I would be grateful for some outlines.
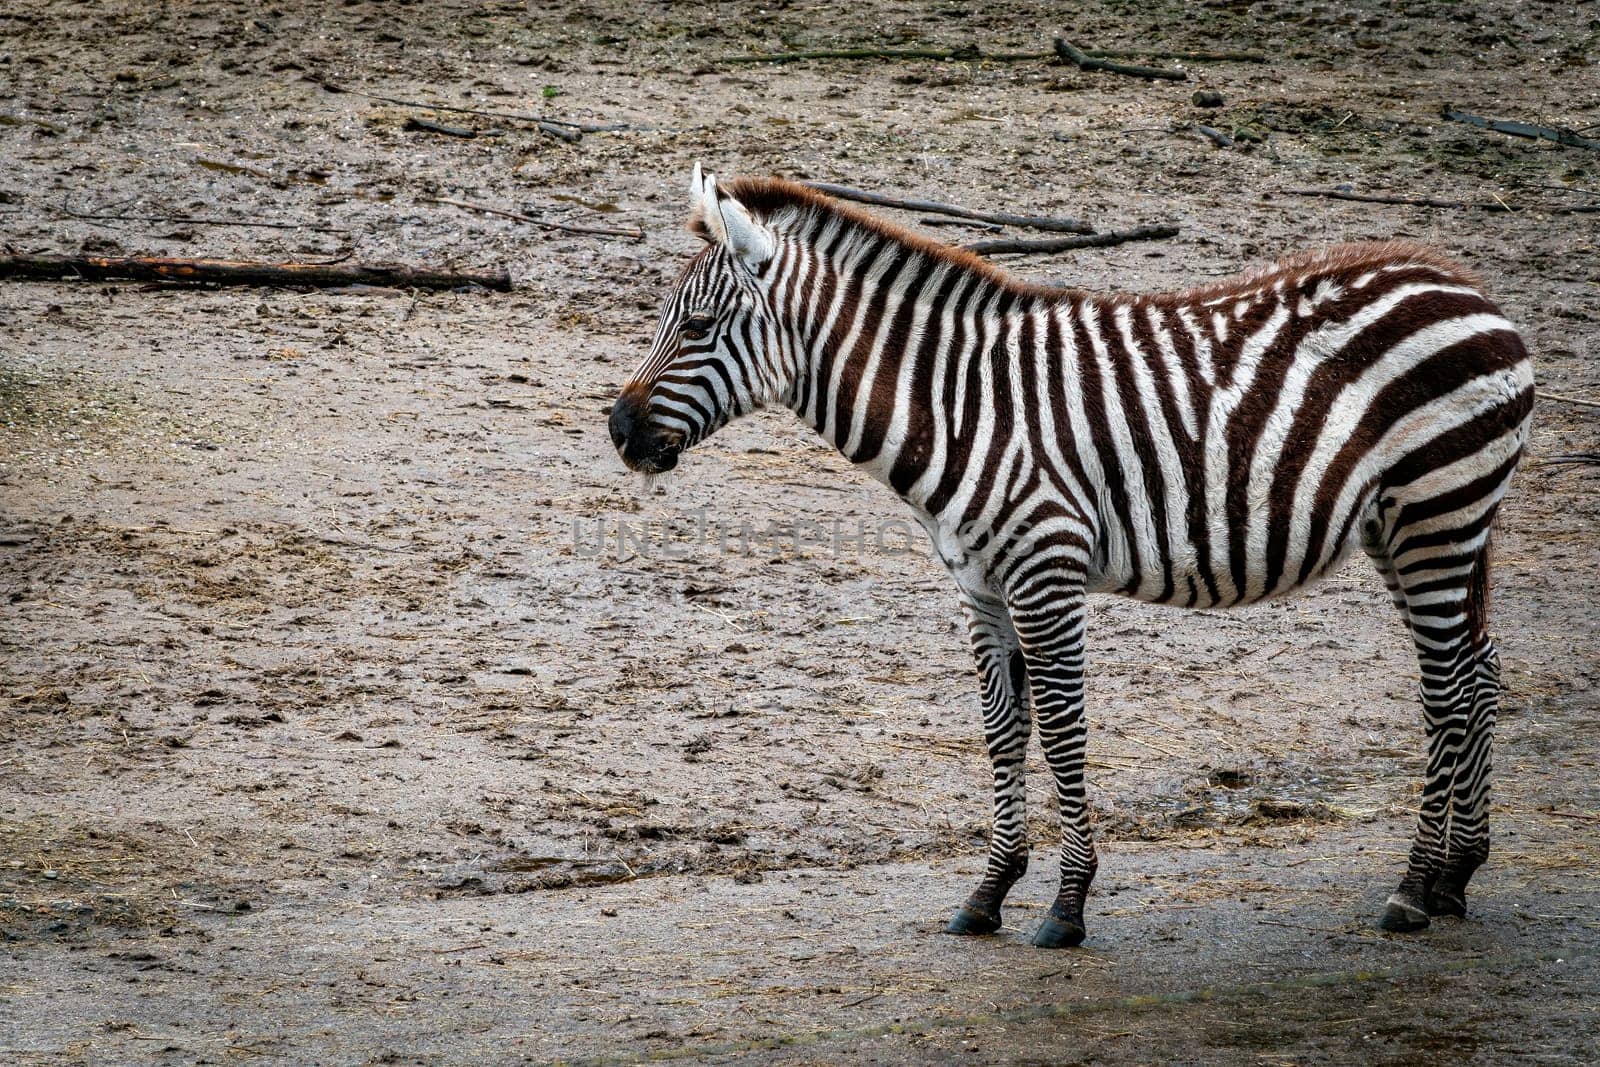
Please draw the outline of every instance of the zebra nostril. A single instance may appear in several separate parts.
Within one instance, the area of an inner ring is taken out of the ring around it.
[[[614,404],[609,415],[608,426],[611,439],[615,447],[620,451],[624,446],[633,427],[634,420],[628,403],[620,397]]]

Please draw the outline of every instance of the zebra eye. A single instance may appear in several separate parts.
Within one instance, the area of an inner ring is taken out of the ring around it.
[[[714,318],[707,315],[692,315],[683,320],[680,326],[681,333],[687,338],[695,340],[703,339],[715,324]]]

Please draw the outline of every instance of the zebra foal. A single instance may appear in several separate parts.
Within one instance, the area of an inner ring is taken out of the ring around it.
[[[729,420],[764,405],[784,404],[911,506],[955,580],[975,654],[995,789],[987,873],[950,923],[951,933],[990,933],[1000,928],[1002,899],[1028,866],[1023,773],[1027,742],[1036,725],[1058,797],[1062,842],[1059,892],[1033,943],[1048,947],[1081,943],[1084,899],[1097,866],[1084,792],[1085,595],[1104,591],[1181,607],[1229,607],[1291,592],[1334,570],[1359,546],[1374,561],[1415,640],[1428,749],[1421,808],[1407,870],[1380,919],[1387,930],[1420,930],[1435,915],[1464,915],[1466,883],[1487,855],[1491,737],[1500,686],[1497,656],[1487,630],[1490,526],[1523,450],[1533,398],[1531,366],[1519,336],[1466,271],[1416,244],[1340,245],[1195,290],[1157,295],[1106,294],[1024,285],[976,257],[927,240],[788,181],[740,179],[721,187],[694,168],[691,229],[707,242],[668,294],[650,352],[611,408],[609,431],[626,465],[659,473]]]

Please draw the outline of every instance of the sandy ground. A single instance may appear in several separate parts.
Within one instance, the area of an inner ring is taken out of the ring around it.
[[[1475,882],[1470,919],[1399,939],[1369,927],[1404,863],[1423,752],[1409,641],[1363,561],[1300,600],[1227,614],[1178,613],[1105,600],[1092,626],[1092,794],[1104,855],[1084,950],[1044,954],[1025,944],[1055,869],[1045,776],[1035,775],[1036,860],[997,938],[958,940],[938,932],[981,869],[989,800],[973,683],[952,589],[921,547],[904,551],[900,508],[780,411],[730,428],[648,492],[613,457],[602,413],[648,341],[660,296],[694,241],[680,227],[687,167],[800,176],[1119,225],[1176,221],[1179,239],[1013,262],[1027,276],[1109,288],[1178,287],[1317,242],[1397,235],[1434,241],[1480,270],[1527,335],[1547,392],[1600,398],[1597,217],[1551,209],[1600,202],[1600,154],[1441,122],[1439,105],[1578,128],[1600,124],[1594,5],[1092,3],[1063,28],[1043,3],[572,4],[54,4],[25,0],[0,12],[0,243],[17,250],[409,261],[513,269],[515,293],[288,292],[9,282],[0,292],[0,1050],[7,1063],[441,1063],[662,1058],[738,1062],[1589,1063],[1600,1057],[1600,698],[1594,598],[1600,470],[1540,462],[1600,445],[1594,410],[1545,402],[1501,532],[1495,620],[1510,685],[1498,738],[1497,853]],[[1065,28],[1092,45],[1264,51],[1269,63],[1192,63],[1190,83],[1150,83],[1033,62],[815,62],[784,67],[717,65],[716,56],[786,47],[963,45],[1036,50]],[[493,134],[467,140],[403,129],[414,109],[323,90],[314,78],[401,99],[631,125],[568,145],[511,121],[433,114]],[[571,236],[425,202],[432,195],[521,207],[567,223],[643,227],[643,242]],[[1508,203],[1511,215],[1308,200],[1282,191],[1347,184],[1360,191]],[[77,217],[93,214],[252,219],[294,229]],[[1261,140],[1219,150],[1185,127],[1197,120]],[[1220,112],[1190,105],[1200,85],[1226,94]],[[816,529],[887,533],[835,546]]]

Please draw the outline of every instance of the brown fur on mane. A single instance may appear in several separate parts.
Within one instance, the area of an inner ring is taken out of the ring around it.
[[[881,235],[913,250],[980,274],[996,283],[1013,289],[1054,295],[1063,291],[1053,287],[1032,285],[1015,278],[994,264],[972,253],[924,236],[797,182],[775,177],[740,177],[718,184],[719,194],[736,200],[750,210],[758,220],[767,221],[786,210],[815,211],[847,220],[864,230]],[[701,212],[697,210],[688,223],[690,231],[703,239],[710,237]]]
[[[1084,295],[1084,290],[1043,285],[1022,281],[993,263],[973,253],[920,234],[797,182],[780,178],[742,177],[719,183],[719,194],[739,201],[760,220],[767,221],[786,211],[815,212],[830,214],[923,254],[975,273],[1018,294],[1053,299]],[[1181,303],[1211,299],[1257,288],[1286,275],[1308,273],[1348,275],[1400,262],[1433,268],[1461,285],[1480,286],[1477,276],[1430,246],[1403,240],[1357,242],[1301,251],[1267,264],[1213,282],[1183,290],[1151,293],[1119,292],[1101,295],[1142,302]],[[704,239],[711,237],[699,209],[688,221],[689,231]]]

